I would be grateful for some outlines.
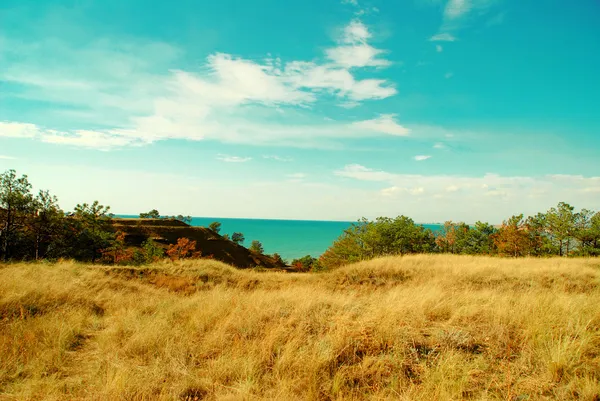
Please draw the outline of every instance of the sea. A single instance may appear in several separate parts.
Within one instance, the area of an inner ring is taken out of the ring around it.
[[[253,240],[261,241],[266,254],[278,253],[284,259],[288,261],[308,255],[318,257],[354,222],[332,221],[290,220],[230,218],[208,217],[193,217],[190,225],[208,227],[211,223],[217,221],[221,223],[220,235],[238,232],[244,234],[245,239],[243,246],[249,246]],[[434,231],[439,230],[440,226],[436,224],[423,224],[424,228],[429,228]],[[120,217],[138,217],[124,215]]]

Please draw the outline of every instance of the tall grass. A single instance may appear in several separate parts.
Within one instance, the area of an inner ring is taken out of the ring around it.
[[[100,267],[65,262],[57,264],[14,264],[0,267],[0,399],[13,400],[193,400],[197,399],[242,400],[268,399],[281,400],[377,399],[382,400],[550,400],[600,400],[600,261],[592,259],[503,259],[499,258],[419,255],[374,260],[319,274],[294,274],[237,270],[214,261],[163,263],[137,269]]]

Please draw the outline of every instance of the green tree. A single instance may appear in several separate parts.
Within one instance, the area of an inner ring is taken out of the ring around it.
[[[110,207],[102,205],[96,200],[91,204],[84,203],[76,205],[73,217],[78,231],[75,255],[78,259],[89,260],[93,263],[101,256],[101,250],[110,246],[111,242],[114,238],[114,234],[111,231],[110,218],[111,220]]]
[[[159,247],[152,239],[148,239],[142,243],[142,247],[144,254],[146,262],[150,263],[155,262],[165,257],[165,252],[163,248]]]
[[[318,259],[315,258],[310,255],[306,255],[306,256],[296,259],[292,260],[291,264],[295,269],[303,271],[307,271],[312,270],[314,265],[318,263]]]
[[[19,239],[23,236],[25,227],[27,220],[32,214],[34,207],[34,199],[31,193],[31,186],[26,175],[17,178],[16,170],[9,170],[0,175],[0,256],[4,262],[11,258],[14,250],[19,243]]]
[[[387,255],[400,255],[424,252],[430,252],[434,246],[434,238],[432,232],[421,225],[416,225],[413,220],[405,216],[399,216],[395,218],[379,217],[374,222],[363,218],[346,230],[320,258],[320,265],[324,268],[330,268],[357,261]]]
[[[216,233],[219,234],[219,233],[221,229],[221,223],[217,221],[210,223],[209,227],[207,227]]]
[[[557,206],[550,209],[546,214],[546,227],[553,241],[557,246],[559,256],[568,256],[571,249],[572,240],[575,233],[577,216],[574,212],[574,207],[561,201]]]
[[[33,201],[34,205],[34,213],[31,218],[28,226],[33,238],[34,250],[34,257],[36,260],[48,256],[48,253],[54,251],[58,243],[57,239],[61,236],[64,225],[64,213],[60,208],[58,204],[58,199],[47,191],[40,191]]]
[[[257,240],[253,240],[251,243],[251,245],[249,248],[250,251],[260,254],[262,254],[264,253],[264,249],[262,244],[261,242]]]
[[[245,238],[243,234],[239,232],[234,232],[231,237],[231,241],[239,245],[243,243],[245,240]]]
[[[578,251],[578,255],[591,256],[596,256],[600,255],[600,212],[594,212],[584,209],[579,213],[577,215],[575,236],[579,243],[580,248]]]
[[[159,212],[155,209],[152,209],[152,210],[146,213],[140,213],[139,216],[141,218],[155,219],[159,219],[161,217]]]
[[[493,235],[497,232],[496,228],[488,223],[477,221],[474,226],[469,228],[464,241],[461,247],[461,253],[464,253],[474,255],[484,254],[489,255],[495,253],[496,250],[493,239]]]

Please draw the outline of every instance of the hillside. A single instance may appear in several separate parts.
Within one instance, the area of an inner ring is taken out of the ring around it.
[[[157,264],[141,268],[123,268],[69,263],[0,265],[0,399],[5,400],[175,400],[300,400],[461,400],[599,400],[600,392],[600,261],[594,259],[502,259],[498,258],[421,255],[378,259],[319,274],[289,274],[235,269],[218,262],[202,260]]]
[[[211,257],[217,260],[239,268],[259,267],[268,268],[280,268],[284,266],[268,256],[255,253],[242,246],[235,243],[204,227],[193,227],[176,219],[150,219],[128,218],[116,218],[112,220],[113,229],[126,233],[125,241],[128,246],[139,247],[146,239],[151,239],[166,249],[170,245],[176,243],[179,238],[187,238],[197,242],[196,250],[201,251],[203,257]]]

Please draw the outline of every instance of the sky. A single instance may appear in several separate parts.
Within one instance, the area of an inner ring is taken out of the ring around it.
[[[225,217],[338,220],[406,215],[421,223],[482,220],[497,224],[515,214],[536,214],[564,201],[580,208],[600,210],[600,3],[596,0],[563,1],[501,0],[307,0],[299,2],[274,0],[167,1],[163,0],[1,0],[0,5],[0,172],[11,169],[28,176],[35,189],[50,189],[67,211],[77,203],[99,201],[118,214],[135,214],[155,208],[163,214]]]

